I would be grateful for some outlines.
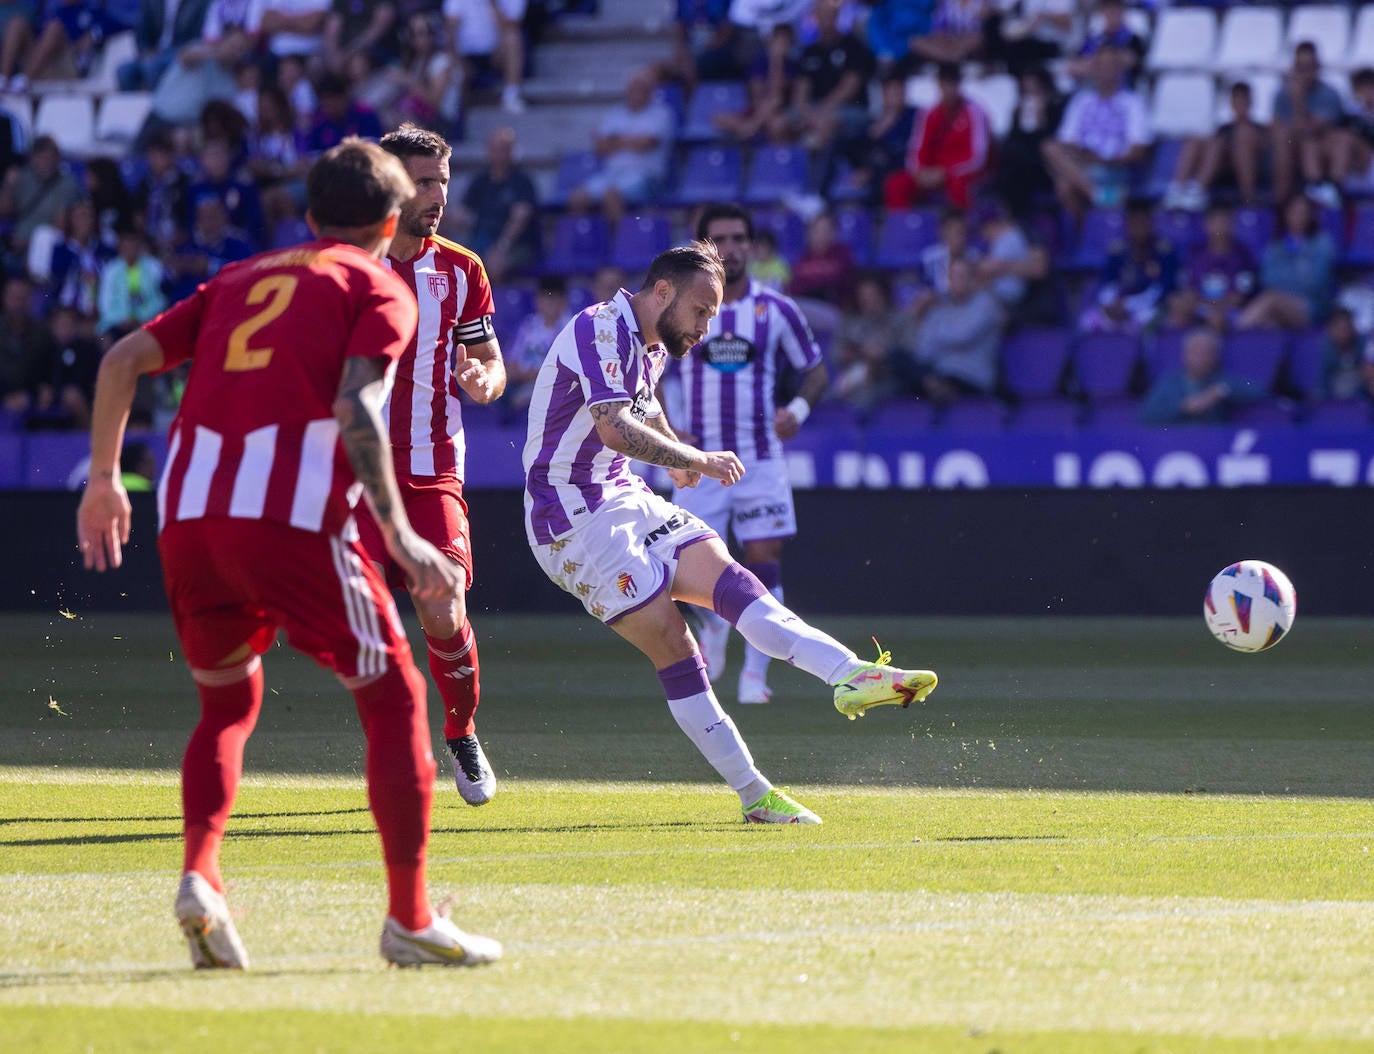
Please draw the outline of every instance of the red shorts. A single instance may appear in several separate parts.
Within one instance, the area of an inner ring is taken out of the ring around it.
[[[279,629],[285,629],[289,643],[345,679],[370,678],[413,660],[392,596],[358,544],[269,521],[216,518],[168,523],[159,538],[165,584],[179,638],[190,666],[210,670],[246,642],[260,655],[272,645]]]
[[[465,589],[471,587],[473,576],[467,508],[462,492],[462,482],[454,474],[432,477],[398,476],[398,484],[407,516],[416,533],[465,570]],[[388,554],[381,532],[365,501],[360,501],[355,513],[362,548],[370,559],[384,568],[387,584],[394,588],[406,588],[405,576]]]

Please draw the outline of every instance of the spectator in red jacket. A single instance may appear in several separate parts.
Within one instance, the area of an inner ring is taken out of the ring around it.
[[[978,104],[962,95],[960,66],[948,63],[940,65],[937,76],[941,101],[918,118],[908,148],[905,168],[888,176],[884,185],[884,202],[889,209],[907,209],[921,199],[943,192],[950,204],[963,210],[970,207],[974,185],[988,168],[993,137],[987,116]]]

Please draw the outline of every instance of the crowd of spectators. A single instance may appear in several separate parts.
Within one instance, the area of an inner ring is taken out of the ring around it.
[[[1374,295],[1341,297],[1341,284],[1362,285],[1345,261],[1338,231],[1374,164],[1374,69],[1351,70],[1348,94],[1334,89],[1315,45],[1302,43],[1261,111],[1251,82],[1229,84],[1230,119],[1164,153],[1149,124],[1148,16],[1117,0],[679,0],[671,55],[627,74],[623,98],[605,107],[584,170],[554,205],[543,201],[511,128],[491,132],[480,171],[457,179],[444,231],[481,253],[497,285],[528,289],[527,313],[499,319],[511,364],[513,406],[560,317],[626,277],[605,252],[553,267],[545,247],[562,218],[587,216],[611,232],[642,214],[668,216],[674,233],[690,230],[695,199],[678,194],[689,144],[679,139],[696,97],[714,84],[743,86],[739,104],[710,113],[707,139],[748,159],[788,148],[805,158],[795,182],[747,199],[772,218],[759,224],[752,273],[801,302],[831,359],[835,396],[862,410],[898,396],[946,406],[961,399],[1010,399],[998,358],[1009,332],[1051,326],[1074,340],[1110,334],[1148,342],[1163,333],[1183,334],[1180,373],[1138,369],[1130,387],[1148,421],[1217,420],[1251,396],[1358,398],[1374,393],[1374,360],[1366,352]],[[66,158],[51,137],[22,145],[11,122],[0,119],[0,230],[5,238],[0,400],[11,426],[84,427],[95,365],[103,348],[233,260],[305,237],[303,177],[313,157],[350,134],[371,137],[408,120],[462,140],[466,109],[480,91],[512,117],[523,114],[532,22],[565,5],[549,0],[10,0],[0,3],[0,76],[11,91],[27,91],[44,76],[82,74],[110,32],[133,28],[137,54],[116,71],[121,89],[151,92],[152,110],[131,154],[120,161]],[[1272,392],[1214,379],[1228,334],[1248,330],[1323,335],[1320,379],[1305,393],[1281,374]],[[151,421],[176,403],[175,377],[144,393],[136,409]],[[988,76],[1015,86],[1000,121],[980,98]],[[886,220],[924,215],[892,253],[880,250]]]

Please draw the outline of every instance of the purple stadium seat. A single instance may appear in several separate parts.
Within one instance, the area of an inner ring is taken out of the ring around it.
[[[1325,333],[1320,330],[1311,330],[1297,335],[1294,339],[1289,358],[1289,377],[1298,390],[1310,397],[1321,390],[1323,378]]]
[[[696,146],[689,151],[682,167],[682,177],[672,197],[676,204],[693,205],[711,201],[738,199],[743,166],[740,152],[737,148],[718,146]]]
[[[938,215],[932,210],[889,211],[884,217],[878,232],[873,262],[877,267],[892,269],[912,268],[919,265],[922,251],[938,239]]]
[[[841,400],[832,398],[823,401],[816,406],[807,420],[807,428],[816,428],[852,427],[856,424],[857,414],[853,407]]]
[[[752,203],[769,203],[781,201],[789,195],[805,193],[807,187],[808,153],[804,148],[785,146],[765,146],[757,149],[752,160],[743,199]]]
[[[1320,209],[1318,217],[1320,227],[1327,231],[1335,246],[1337,258],[1341,257],[1345,250],[1346,242],[1346,219],[1344,209]]]
[[[1182,358],[1182,347],[1186,330],[1177,328],[1160,329],[1152,339],[1148,339],[1143,342],[1148,377],[1151,383],[1161,376],[1181,366]]]
[[[541,272],[559,274],[594,272],[606,260],[608,240],[605,222],[598,216],[565,215],[557,219],[550,249],[545,259],[537,269]]]
[[[1189,254],[1203,242],[1205,236],[1202,214],[1189,211],[1172,209],[1159,212],[1155,217],[1154,226],[1156,232],[1159,236],[1172,242],[1181,259],[1186,260]]]
[[[617,226],[612,242],[610,258],[619,266],[630,272],[638,271],[646,268],[658,254],[673,245],[670,221],[664,216],[652,214],[643,214],[636,216],[625,216]]]
[[[1095,208],[1088,211],[1077,239],[1066,263],[1060,265],[1071,270],[1098,271],[1104,265],[1113,243],[1124,237],[1124,212],[1120,209]]]
[[[1118,397],[1104,400],[1093,405],[1089,421],[1095,427],[1107,429],[1120,428],[1138,428],[1141,424],[1141,410],[1140,403],[1134,399]]]
[[[1044,398],[1025,402],[1018,408],[1013,419],[1013,427],[1020,431],[1053,432],[1068,432],[1078,427],[1083,411],[1080,405],[1069,399],[1057,398]]]
[[[688,141],[714,140],[721,134],[712,121],[713,114],[725,112],[742,112],[748,104],[747,88],[744,83],[736,81],[722,82],[703,82],[698,85],[686,107],[685,119],[679,132],[679,138]]]
[[[925,283],[918,279],[899,279],[893,283],[893,305],[900,309],[907,309],[922,291],[926,289]]]
[[[1274,215],[1272,209],[1250,208],[1242,208],[1235,211],[1235,232],[1237,241],[1243,244],[1259,259],[1272,236],[1274,228]]]
[[[1005,385],[1010,391],[1024,398],[1043,398],[1056,394],[1069,352],[1067,336],[1061,329],[1035,329],[1016,332],[1006,340],[1001,351],[1002,374]]]
[[[1128,393],[1139,354],[1139,341],[1132,335],[1103,333],[1087,335],[1081,338],[1074,353],[1074,371],[1083,393],[1094,401],[1125,397]]]
[[[1235,331],[1228,335],[1223,345],[1223,359],[1226,369],[1239,377],[1248,380],[1265,392],[1271,391],[1287,350],[1287,337],[1283,331],[1258,329]]]
[[[972,396],[965,396],[950,404],[937,414],[938,427],[949,430],[986,432],[1000,430],[1007,422],[1009,408],[996,399]]]
[[[1350,240],[1346,255],[1346,262],[1358,266],[1374,266],[1374,203],[1367,202],[1359,205],[1355,212]]]
[[[534,292],[526,286],[508,282],[501,282],[492,290],[495,309],[494,317],[498,332],[513,336],[515,330],[534,309]]]
[[[1154,199],[1161,198],[1165,193],[1177,167],[1178,158],[1182,150],[1184,141],[1177,138],[1161,139],[1156,142],[1143,189],[1145,196]]]
[[[571,193],[598,170],[599,164],[595,154],[591,151],[574,151],[563,154],[560,158],[553,189],[545,204],[560,206],[566,204]]]
[[[759,209],[752,214],[756,232],[766,230],[772,234],[777,244],[779,253],[785,259],[791,261],[796,260],[805,247],[805,227],[800,217],[794,212],[784,209]]]
[[[932,426],[934,419],[934,411],[932,403],[911,398],[903,398],[882,403],[873,412],[869,419],[870,428],[888,434],[897,434],[928,431]]]
[[[1306,422],[1308,427],[1325,431],[1363,431],[1371,428],[1371,404],[1363,398],[1353,400],[1325,401],[1314,406]]]
[[[1248,427],[1272,428],[1277,427],[1291,427],[1293,423],[1292,413],[1288,407],[1278,400],[1270,399],[1263,399],[1258,401],[1237,406],[1232,414],[1231,423]]]
[[[866,266],[872,262],[873,250],[873,223],[871,213],[865,208],[847,207],[838,209],[834,213],[837,226],[837,235],[839,240],[850,246],[859,265]]]

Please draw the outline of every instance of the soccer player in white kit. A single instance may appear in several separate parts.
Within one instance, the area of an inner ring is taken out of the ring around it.
[[[663,466],[679,487],[735,485],[745,473],[739,458],[729,450],[704,451],[678,439],[663,415],[656,393],[669,357],[681,359],[700,341],[721,304],[726,272],[713,244],[699,241],[661,253],[653,262],[639,293],[625,291],[576,315],[556,337],[534,383],[525,451],[527,536],[537,562],[554,583],[580,599],[587,611],[642,651],[656,668],[672,715],[706,760],[738,794],[746,821],[766,823],[821,823],[818,816],[775,788],[759,771],[733,722],[719,707],[695,641],[674,601],[689,603],[720,615],[764,653],[783,659],[833,685],[836,709],[852,719],[881,704],[909,705],[926,697],[937,685],[935,673],[891,668],[886,653],[870,664],[781,605],[755,575],[734,560],[718,534],[697,517],[654,493],[630,468],[630,459]]]
[[[782,602],[781,560],[784,541],[796,535],[795,508],[781,441],[794,437],[828,386],[826,366],[801,309],[787,297],[749,278],[748,265],[754,225],[748,212],[736,204],[716,204],[705,207],[697,222],[697,238],[714,243],[725,267],[724,302],[703,340],[678,364],[682,383],[682,415],[673,414],[681,435],[703,446],[736,450],[747,472],[735,487],[678,488],[673,500],[708,523],[723,540],[732,532],[743,548],[743,564]],[[710,612],[701,612],[697,635],[711,680],[716,684],[724,671],[730,624]],[[737,688],[738,703],[767,703],[772,695],[767,683],[768,655],[747,644]],[[781,364],[785,360],[802,376],[797,394],[784,406],[776,406],[775,396]]]

